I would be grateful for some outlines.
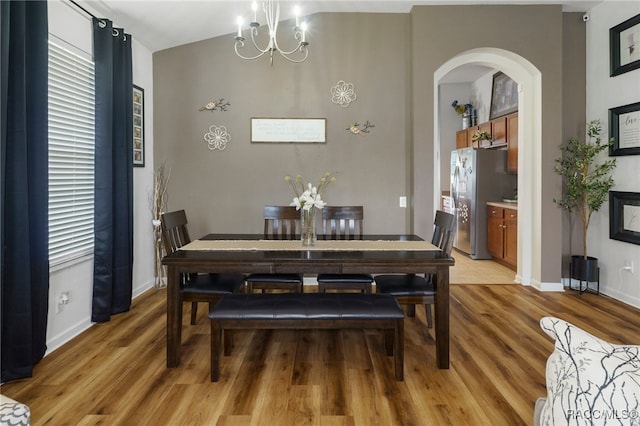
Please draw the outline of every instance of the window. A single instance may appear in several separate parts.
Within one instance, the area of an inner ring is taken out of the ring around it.
[[[49,259],[51,266],[91,254],[93,250],[95,121],[94,92],[94,63],[51,42],[49,48],[48,107],[49,159]]]

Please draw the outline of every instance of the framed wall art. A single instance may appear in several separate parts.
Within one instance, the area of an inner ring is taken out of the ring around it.
[[[144,167],[145,163],[144,119],[144,89],[134,85],[133,89],[133,167]]]
[[[611,28],[609,32],[610,38],[610,76],[615,76],[640,68],[640,14],[639,14]]]
[[[518,110],[518,84],[508,76],[502,72],[498,72],[493,75],[493,79],[490,112],[490,120],[512,113]]]
[[[609,191],[609,198],[610,220],[610,238],[635,244],[640,245],[640,193],[631,192]]]
[[[326,143],[326,118],[251,118],[251,143]]]
[[[609,109],[609,135],[613,140],[613,144],[609,150],[609,156],[636,155],[640,155],[640,102],[615,108]]]

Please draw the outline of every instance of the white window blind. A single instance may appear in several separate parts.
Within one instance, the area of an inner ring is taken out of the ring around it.
[[[94,63],[53,43],[49,42],[48,112],[49,192],[49,258],[51,266],[90,254],[93,250],[95,119]]]

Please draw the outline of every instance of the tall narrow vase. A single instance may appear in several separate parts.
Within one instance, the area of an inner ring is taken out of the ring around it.
[[[154,238],[155,260],[155,272],[154,270],[155,279],[154,288],[166,288],[167,285],[166,280],[166,271],[164,266],[162,265],[163,251],[161,236],[161,231],[159,227],[154,230]]]
[[[315,211],[316,209],[312,207],[310,210],[301,209],[301,240],[303,246],[315,246],[317,238],[316,239],[315,218]]]

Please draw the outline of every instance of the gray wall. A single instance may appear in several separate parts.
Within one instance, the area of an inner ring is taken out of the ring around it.
[[[416,6],[410,14],[318,14],[311,16],[310,57],[304,64],[291,64],[276,56],[272,69],[266,59],[250,62],[238,59],[232,51],[232,36],[220,37],[154,53],[155,124],[155,164],[164,161],[172,167],[169,209],[187,208],[194,237],[208,231],[261,232],[261,206],[265,204],[287,204],[293,195],[282,179],[285,174],[300,174],[315,181],[327,170],[338,174],[338,182],[328,190],[325,199],[332,204],[364,204],[366,231],[388,233],[411,231],[430,238],[433,216],[433,72],[458,53],[480,47],[495,47],[515,52],[533,63],[542,72],[542,245],[542,281],[560,282],[562,236],[561,213],[551,200],[560,192],[560,182],[552,167],[566,128],[577,128],[583,117],[568,117],[563,121],[563,112],[574,107],[584,112],[584,100],[563,99],[563,93],[578,93],[567,86],[584,88],[579,79],[563,80],[563,38],[575,33],[578,44],[583,36],[571,24],[563,29],[563,15],[560,6]],[[249,143],[249,118],[261,116],[280,117],[327,117],[328,132],[326,145],[278,145]],[[225,152],[209,151],[201,138],[211,124],[227,126],[233,138]],[[349,108],[342,108],[330,102],[330,89],[339,79],[354,83],[358,98]],[[196,108],[217,97],[227,97],[232,104],[229,112],[198,112]],[[367,137],[352,136],[344,129],[353,121],[371,121],[376,126]],[[410,209],[398,208],[398,195],[410,195]],[[585,73],[579,64],[572,64],[576,73]]]
[[[154,123],[155,144],[154,159],[157,165],[164,161],[172,170],[169,188],[169,210],[184,208],[188,211],[193,238],[207,232],[262,232],[262,206],[266,204],[289,204],[294,195],[283,176],[300,174],[314,183],[327,171],[337,174],[337,182],[328,189],[324,197],[331,205],[365,205],[365,232],[402,233],[408,230],[407,209],[398,208],[398,197],[407,194],[408,95],[407,53],[409,14],[317,14],[310,17],[310,55],[306,62],[294,65],[275,55],[273,68],[266,57],[251,62],[238,58],[233,51],[233,36],[219,37],[154,53],[155,118]],[[327,119],[327,144],[250,144],[250,117],[311,117]],[[232,139],[225,151],[210,151],[203,140],[204,133],[213,124],[226,126]],[[354,83],[358,99],[346,109],[332,103],[330,90],[339,80]],[[200,106],[221,96],[230,101],[232,105],[227,112],[197,112]],[[364,137],[353,135],[345,130],[351,122],[363,123],[367,119],[376,126]],[[282,22],[280,32],[285,33],[290,24]]]
[[[586,50],[584,49],[586,33],[586,27],[582,19],[583,13],[565,13],[563,21],[563,72],[564,80],[573,83],[563,85],[563,97],[566,101],[563,105],[563,119],[562,139],[557,144],[557,148],[572,138],[584,140],[586,121],[585,113],[586,109],[586,57]],[[571,255],[581,252],[582,242],[581,238],[582,232],[579,220],[572,220],[567,213],[562,212],[562,228],[566,234],[563,240],[562,251],[564,255],[562,264],[563,276],[569,276]],[[557,191],[556,199],[561,196],[561,192]],[[561,156],[559,149],[555,157]]]
[[[413,157],[415,164],[413,176],[414,184],[415,230],[419,233],[430,227],[433,208],[431,185],[431,171],[429,167],[418,167],[417,163],[429,165],[433,163],[433,151],[431,143],[433,132],[433,121],[427,118],[433,117],[433,72],[448,60],[458,54],[474,48],[487,47],[501,48],[515,53],[527,59],[541,71],[542,75],[542,198],[542,243],[543,251],[541,261],[542,276],[538,278],[543,282],[559,282],[560,275],[562,234],[560,210],[551,202],[561,181],[553,171],[554,159],[558,153],[557,147],[562,139],[563,84],[574,84],[563,80],[563,15],[559,5],[546,6],[417,6],[412,9],[412,52],[413,132],[414,136]]]

